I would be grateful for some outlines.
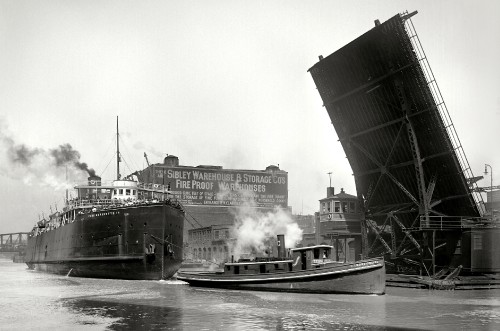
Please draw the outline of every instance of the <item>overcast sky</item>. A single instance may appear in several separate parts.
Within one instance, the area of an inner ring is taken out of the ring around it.
[[[49,214],[49,205],[62,207],[64,189],[57,184],[66,174],[39,158],[35,167],[14,166],[7,162],[6,146],[25,144],[26,151],[44,153],[67,143],[80,153],[80,159],[105,179],[114,178],[113,144],[116,116],[119,116],[123,142],[122,151],[127,165],[123,164],[125,174],[145,167],[143,153],[147,152],[151,163],[161,162],[167,153],[178,156],[182,165],[219,165],[227,169],[263,169],[273,163],[289,173],[289,203],[295,213],[311,214],[317,210],[329,184],[328,172],[332,172],[332,186],[356,195],[351,169],[308,70],[317,62],[319,55],[327,56],[373,27],[375,18],[385,21],[398,13],[419,10],[412,19],[448,108],[474,175],[483,175],[485,162],[493,166],[494,184],[499,184],[500,168],[500,64],[500,1],[303,1],[297,0],[275,1],[82,1],[46,1],[0,0],[0,137],[3,144],[0,151],[0,233],[29,231],[42,212]],[[479,186],[489,186],[490,178],[488,174]]]

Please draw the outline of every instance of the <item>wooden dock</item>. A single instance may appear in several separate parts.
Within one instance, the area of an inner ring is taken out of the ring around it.
[[[500,274],[488,274],[473,276],[458,276],[453,279],[436,279],[426,276],[394,274],[388,274],[386,280],[386,286],[393,287],[400,287],[424,289],[455,290],[495,289],[500,289]]]

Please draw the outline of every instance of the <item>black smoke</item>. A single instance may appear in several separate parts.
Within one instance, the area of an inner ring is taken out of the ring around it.
[[[95,176],[95,170],[91,168],[84,162],[80,161],[81,154],[77,150],[73,149],[71,145],[67,143],[47,151],[37,148],[31,148],[23,144],[15,144],[12,139],[4,137],[4,141],[8,143],[8,149],[7,153],[9,158],[12,163],[28,167],[33,163],[36,157],[41,156],[48,157],[53,164],[57,167],[72,166],[83,171],[87,172],[89,176]]]
[[[32,163],[33,158],[41,152],[39,149],[32,149],[23,144],[20,145],[15,146],[11,146],[9,149],[8,153],[13,163],[18,163],[23,165],[24,166],[28,166]]]
[[[72,165],[79,169],[86,171],[90,176],[95,176],[95,170],[91,168],[84,162],[80,162],[80,153],[76,150],[73,149],[71,145],[68,142],[67,144],[59,145],[59,147],[54,149],[49,150],[49,152],[52,157],[54,161],[56,166],[59,167],[65,165]]]

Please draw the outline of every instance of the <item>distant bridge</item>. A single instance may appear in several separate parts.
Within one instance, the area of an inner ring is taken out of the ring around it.
[[[0,252],[23,252],[27,244],[28,234],[27,232],[17,232],[19,233],[14,233],[0,234]]]

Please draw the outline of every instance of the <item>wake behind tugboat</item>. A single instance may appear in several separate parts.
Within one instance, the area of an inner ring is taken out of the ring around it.
[[[29,268],[54,273],[82,277],[159,280],[172,277],[180,267],[182,259],[184,212],[180,204],[169,198],[165,185],[139,184],[133,177],[120,180],[118,160],[117,165],[118,178],[110,185],[101,185],[101,177],[89,176],[88,185],[76,186],[78,197],[70,201],[66,199],[66,204],[62,211],[53,213],[49,217],[38,222],[28,237],[25,261]],[[119,152],[117,143],[117,157]]]

